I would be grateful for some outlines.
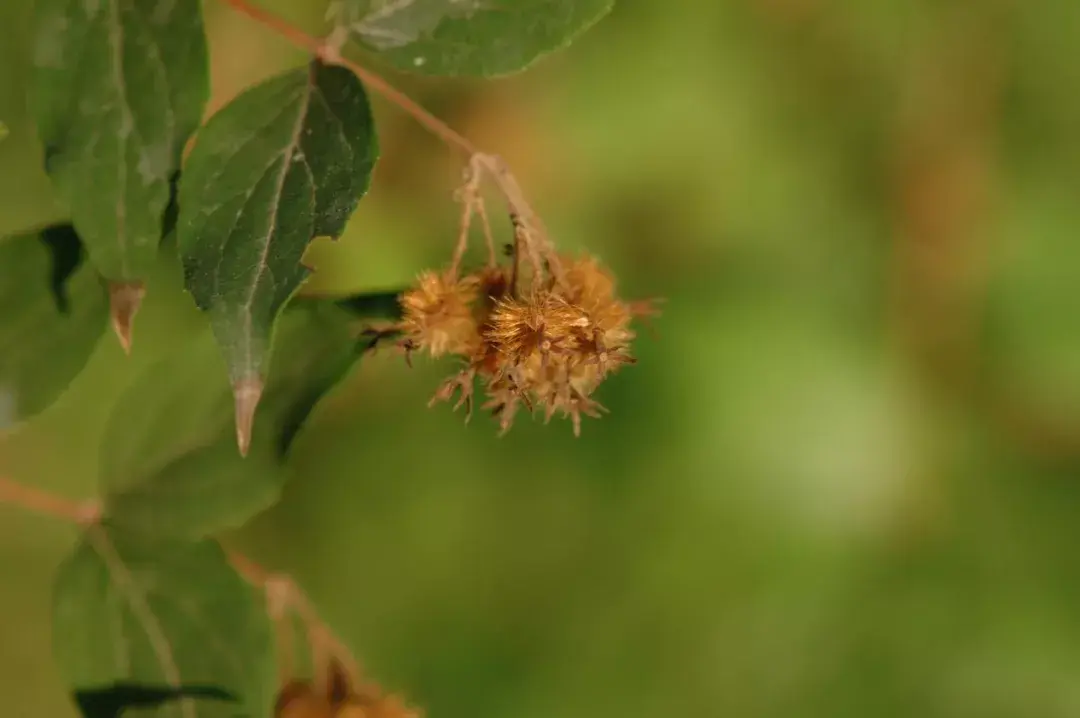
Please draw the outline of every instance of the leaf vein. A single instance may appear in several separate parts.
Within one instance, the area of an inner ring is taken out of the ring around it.
[[[117,88],[122,130],[126,124],[128,132],[119,132],[117,147],[117,194],[115,205],[117,240],[120,250],[121,273],[125,275],[129,274],[128,241],[126,223],[126,207],[124,203],[127,181],[126,153],[128,133],[135,131],[135,124],[127,98],[127,90],[123,70],[123,49],[124,35],[118,0],[110,0],[109,31],[113,78]]]
[[[95,551],[101,558],[113,580],[114,587],[123,594],[131,608],[132,614],[145,630],[152,649],[159,662],[165,681],[174,688],[180,689],[182,685],[180,672],[167,637],[129,570],[105,532],[96,527],[87,531],[87,535]],[[186,718],[197,718],[190,699],[184,698],[180,700],[181,714]]]
[[[267,231],[261,241],[262,245],[257,260],[255,274],[251,281],[249,292],[242,305],[242,319],[244,327],[245,370],[250,371],[252,360],[251,334],[252,330],[252,308],[259,284],[267,267],[271,241],[275,232],[282,191],[289,172],[293,153],[299,145],[310,103],[312,88],[315,83],[314,66],[309,68],[303,96],[291,136],[284,150],[285,157],[277,179],[269,213]],[[306,167],[308,162],[305,157],[303,161]]]

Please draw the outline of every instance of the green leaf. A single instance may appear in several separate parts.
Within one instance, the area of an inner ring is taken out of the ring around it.
[[[162,232],[162,217],[169,200],[169,179],[178,170],[184,145],[199,124],[208,95],[207,53],[199,0],[40,0],[36,3],[33,96],[38,131],[45,147],[45,166],[58,193],[70,209],[73,224],[86,243],[92,263],[111,281],[127,283],[140,281],[154,261]]]
[[[361,348],[356,340],[357,330],[347,313],[332,305],[323,302],[292,305],[282,314],[274,355],[274,367],[269,376],[248,458],[238,456],[232,426],[233,398],[212,333],[207,329],[177,353],[149,367],[120,399],[105,428],[100,454],[106,516],[115,524],[129,529],[181,537],[200,537],[240,525],[275,502],[289,474],[283,460],[315,405],[354,364]]]
[[[615,0],[343,0],[338,7],[338,21],[363,45],[393,66],[422,74],[456,76],[499,76],[523,70],[544,55],[563,48],[611,10]]]
[[[32,417],[52,404],[82,370],[96,347],[106,325],[108,312],[106,291],[93,268],[82,261],[83,249],[71,225],[55,225],[36,233],[5,239],[0,245],[0,426]]]
[[[90,527],[76,550],[61,566],[54,585],[53,610],[54,653],[86,717],[105,716],[111,704],[117,716],[124,705],[161,705],[139,715],[166,718],[227,718],[271,715],[276,676],[272,630],[262,601],[229,564],[221,548],[214,541],[179,542],[126,533],[109,526]]]
[[[300,261],[310,241],[317,236],[338,237],[367,188],[378,151],[368,99],[358,79],[349,70],[317,63],[283,74],[243,93],[213,117],[201,132],[188,160],[181,183],[177,239],[185,270],[185,283],[200,308],[207,311],[237,396],[246,403],[237,416],[239,426],[246,423],[259,400],[276,317],[308,275]]]

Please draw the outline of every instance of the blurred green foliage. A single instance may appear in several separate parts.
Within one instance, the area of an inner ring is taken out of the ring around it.
[[[487,149],[505,154],[563,247],[594,250],[617,272],[627,296],[665,296],[664,315],[636,344],[640,362],[603,386],[599,397],[613,412],[573,440],[568,425],[521,422],[501,441],[491,423],[424,406],[449,366],[422,362],[411,370],[389,352],[369,358],[323,406],[293,448],[297,471],[282,502],[233,539],[264,563],[293,573],[379,679],[442,718],[688,715],[757,717],[820,716],[1060,717],[1080,715],[1080,561],[1073,550],[1080,524],[1080,325],[1073,310],[1080,287],[1080,206],[1074,190],[1080,177],[1079,4],[1053,1],[620,0],[615,12],[568,50],[516,78],[487,83],[392,78]],[[457,159],[393,109],[378,105],[384,160],[344,239],[315,249],[316,290],[391,288],[448,259],[455,234]],[[134,356],[127,360],[110,336],[67,396],[33,423],[4,437],[0,461],[3,474],[75,497],[95,492],[101,430],[120,392],[151,362],[176,348],[202,322],[167,263],[138,318]],[[50,575],[72,544],[74,530],[0,506],[0,683],[8,716],[73,716],[48,649]],[[0,234],[58,219],[24,107],[29,0],[0,3],[0,114],[11,132],[0,148]],[[213,2],[207,3],[216,106],[250,83],[301,59]],[[265,5],[317,29],[323,8],[297,0],[266,0]]]

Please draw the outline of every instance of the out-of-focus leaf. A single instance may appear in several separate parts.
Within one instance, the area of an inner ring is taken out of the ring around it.
[[[497,76],[523,70],[543,55],[564,47],[611,10],[614,0],[343,0],[337,9],[339,21],[360,43],[386,61],[399,68],[432,75],[451,75]]]
[[[289,474],[282,460],[319,399],[349,370],[361,350],[354,321],[341,309],[325,302],[306,302],[287,308],[279,321],[273,365],[259,409],[250,454],[245,458],[237,455],[231,421],[234,400],[213,335],[208,328],[178,352],[149,367],[120,399],[105,429],[100,455],[106,514],[117,526],[181,537],[199,537],[239,525],[275,502]]]
[[[106,325],[108,306],[106,292],[94,268],[82,262],[82,246],[72,227],[67,224],[51,226],[39,232],[11,238],[0,243],[0,426],[29,418],[46,408],[58,398],[83,368],[94,350]]]
[[[283,306],[301,285],[309,271],[299,263],[308,244],[317,236],[338,236],[367,188],[378,151],[368,99],[357,78],[349,70],[313,62],[309,66],[285,73],[245,92],[213,117],[201,132],[187,163],[181,186],[177,239],[185,270],[185,283],[200,308],[207,312],[237,396],[237,423],[243,452],[245,430],[262,388],[275,321]]]
[[[270,716],[276,679],[272,632],[262,601],[229,564],[221,548],[214,541],[178,542],[125,533],[107,525],[90,527],[73,555],[61,566],[54,587],[53,625],[54,653],[86,718],[103,718],[115,707],[114,717],[125,707],[159,706],[143,715],[183,718],[232,718],[239,715]]]
[[[44,145],[46,168],[59,195],[71,210],[72,222],[85,242],[93,265],[110,281],[126,283],[140,281],[154,262],[162,231],[162,217],[169,201],[169,182],[179,166],[184,143],[199,124],[208,93],[207,53],[199,0],[92,0],[41,0],[36,3],[33,95],[38,131]]]

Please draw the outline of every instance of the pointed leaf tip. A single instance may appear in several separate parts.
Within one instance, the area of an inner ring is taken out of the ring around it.
[[[240,380],[234,384],[233,389],[235,404],[235,419],[238,450],[241,456],[247,456],[250,446],[256,410],[260,401],[264,388],[264,381],[258,376]]]
[[[112,326],[125,353],[130,355],[132,343],[133,323],[146,292],[144,283],[139,282],[113,283],[109,285],[110,315]]]

